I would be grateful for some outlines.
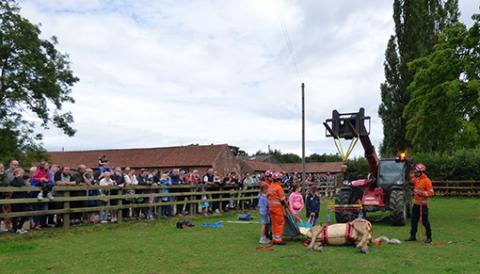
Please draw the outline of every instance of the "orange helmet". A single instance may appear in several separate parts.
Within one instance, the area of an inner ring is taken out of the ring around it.
[[[415,171],[420,172],[426,172],[426,166],[422,163],[417,163],[415,166]]]

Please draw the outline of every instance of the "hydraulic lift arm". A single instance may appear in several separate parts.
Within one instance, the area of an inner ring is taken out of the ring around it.
[[[338,150],[344,161],[346,160],[356,144],[359,138],[365,152],[365,157],[368,162],[370,171],[376,179],[378,175],[379,160],[375,149],[369,137],[370,129],[370,117],[366,116],[364,108],[360,108],[359,112],[351,113],[339,113],[336,109],[332,113],[332,118],[327,120],[323,123],[326,129],[326,137],[333,137]],[[347,150],[344,152],[340,143],[340,139],[352,140]],[[369,122],[368,131],[365,125],[365,121]]]

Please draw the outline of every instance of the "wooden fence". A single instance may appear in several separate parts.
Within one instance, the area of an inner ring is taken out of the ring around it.
[[[29,205],[26,211],[16,212],[1,212],[0,218],[6,219],[25,216],[29,217],[47,215],[63,214],[64,227],[68,228],[70,224],[70,214],[115,210],[145,208],[158,208],[164,206],[178,206],[189,207],[189,214],[196,215],[201,202],[217,203],[235,202],[238,209],[245,209],[246,200],[251,205],[256,206],[259,187],[258,185],[242,186],[235,185],[217,186],[205,186],[203,191],[196,186],[188,185],[182,185],[165,187],[160,185],[144,186],[137,185],[133,186],[80,186],[54,186],[56,197],[52,200],[46,199],[38,200],[35,195],[42,189],[38,187],[0,187],[0,193],[4,194],[5,199],[0,199],[0,206],[4,207],[19,204]],[[318,185],[321,195],[332,197],[335,191],[332,185]],[[44,205],[61,204],[60,209],[37,210],[32,206],[37,204]],[[9,198],[13,192],[34,193],[32,198]],[[88,190],[100,190],[105,194],[97,196],[87,196]],[[102,206],[88,206],[86,201],[100,201],[106,204]],[[132,202],[127,204],[123,202],[135,200],[141,198],[146,200],[138,203]],[[117,222],[122,222],[122,214],[117,214]],[[162,201],[162,197],[169,197],[169,201]],[[208,199],[202,199],[202,195],[206,195]],[[168,189],[169,193],[164,193],[164,189]],[[128,194],[133,190],[136,194]],[[111,201],[117,201],[113,206]],[[147,202],[150,198],[151,202]]]
[[[157,185],[147,186],[137,186],[58,186],[54,187],[54,191],[59,196],[51,200],[45,198],[41,200],[34,198],[26,198],[12,199],[6,198],[0,200],[0,206],[18,204],[28,204],[63,203],[62,209],[34,210],[18,212],[4,212],[0,214],[0,218],[8,218],[26,216],[30,217],[35,216],[59,214],[64,214],[64,227],[69,227],[70,223],[70,214],[102,211],[141,208],[157,208],[163,206],[172,206],[181,205],[190,207],[190,214],[195,215],[199,204],[206,201],[210,203],[215,202],[229,202],[234,201],[243,208],[246,200],[252,201],[257,198],[258,191],[258,186],[240,187],[234,185],[222,187],[205,187],[206,191],[196,191],[196,186],[186,185],[182,185],[165,187]],[[38,187],[0,187],[0,192],[6,193],[21,192],[28,192],[37,193],[42,190]],[[141,198],[147,200],[151,197],[157,198],[152,203],[144,202],[123,204],[124,201],[129,201]],[[89,207],[86,205],[85,201],[101,201],[108,205]],[[87,196],[87,190],[100,190],[105,194],[97,196]],[[117,222],[122,222],[122,214],[118,214]],[[204,200],[200,199],[202,195],[207,195],[208,199]],[[162,201],[161,197],[169,197],[169,201]],[[168,188],[169,193],[163,193],[164,188]],[[135,190],[135,194],[128,194],[130,190]],[[110,202],[116,200],[116,205],[110,205]],[[78,207],[72,208],[72,203],[76,203]],[[111,195],[114,191],[119,194]],[[78,204],[84,205],[79,207]]]
[[[440,196],[480,196],[480,181],[464,180],[443,180],[441,181],[432,181],[433,186],[435,195]]]

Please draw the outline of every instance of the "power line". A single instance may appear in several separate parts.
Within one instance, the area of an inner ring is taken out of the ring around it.
[[[276,2],[279,0],[273,0],[274,3],[276,8],[277,16],[279,20],[282,31],[283,36],[287,47],[290,53],[291,58],[297,75],[300,80],[302,79],[302,78],[299,71],[298,64],[292,41],[290,37],[286,23],[285,16],[282,7],[281,3]]]

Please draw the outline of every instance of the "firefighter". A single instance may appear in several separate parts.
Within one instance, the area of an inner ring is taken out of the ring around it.
[[[271,222],[272,228],[272,244],[277,245],[283,245],[287,244],[283,241],[283,236],[285,220],[283,208],[286,204],[286,200],[283,189],[281,185],[282,174],[278,173],[272,174],[271,170],[270,172],[266,172],[266,179],[268,187],[267,192],[268,203]]]
[[[431,180],[427,177],[426,172],[426,167],[423,163],[419,163],[415,165],[414,176],[411,177],[410,181],[414,188],[414,204],[412,209],[411,220],[411,227],[410,238],[405,241],[416,241],[416,236],[418,225],[419,219],[421,219],[426,231],[426,239],[424,242],[428,244],[432,242],[432,234],[430,224],[428,217],[428,201],[429,197],[433,195],[433,189]]]

